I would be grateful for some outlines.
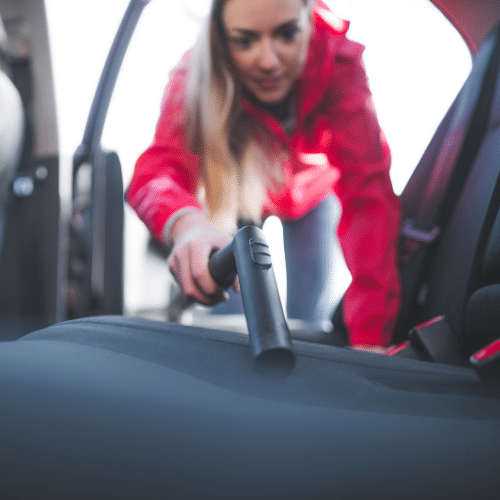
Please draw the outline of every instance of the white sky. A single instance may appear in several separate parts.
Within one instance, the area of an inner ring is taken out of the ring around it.
[[[349,37],[366,45],[365,62],[380,122],[391,147],[393,160],[391,175],[395,191],[401,192],[441,119],[470,71],[470,58],[467,48],[457,33],[428,0],[326,0],[333,11],[351,22]],[[135,159],[148,145],[151,140],[168,71],[193,43],[198,27],[195,17],[205,14],[209,0],[152,0],[145,10],[125,60],[111,105],[103,137],[103,145],[118,152],[121,159],[125,185],[131,176]],[[82,3],[63,0],[46,0],[51,42],[58,113],[60,144],[63,157],[67,163],[80,141],[102,67],[128,0],[86,0]],[[140,301],[132,286],[127,285],[127,273],[141,273],[137,263],[139,252],[131,252],[130,244],[126,244],[126,301],[133,303]],[[126,209],[126,230],[128,239],[146,241],[145,227]],[[62,176],[62,184],[69,187],[69,177]],[[341,288],[347,278],[344,271]],[[277,270],[277,274],[283,274],[284,270]]]

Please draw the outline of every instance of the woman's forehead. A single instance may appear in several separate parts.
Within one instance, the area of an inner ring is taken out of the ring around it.
[[[303,16],[305,8],[303,0],[226,0],[222,12],[222,20],[226,29],[231,30],[263,31],[272,30],[276,27],[293,20],[300,20]]]

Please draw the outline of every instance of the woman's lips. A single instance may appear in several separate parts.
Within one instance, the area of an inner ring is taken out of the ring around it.
[[[256,80],[257,85],[263,89],[267,90],[271,90],[277,88],[282,80],[279,78],[269,78],[267,79],[262,79]]]

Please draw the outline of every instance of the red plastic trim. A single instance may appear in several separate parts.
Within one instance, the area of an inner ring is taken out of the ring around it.
[[[444,319],[444,315],[441,315],[436,317],[418,325],[413,328],[414,330],[424,328],[431,325],[431,324],[436,323]]]
[[[475,353],[470,357],[470,362],[475,366],[479,366],[486,363],[490,362],[500,356],[500,338],[489,344]]]
[[[391,356],[401,351],[409,345],[409,341],[406,341],[401,344],[394,347],[388,350],[385,354]]]

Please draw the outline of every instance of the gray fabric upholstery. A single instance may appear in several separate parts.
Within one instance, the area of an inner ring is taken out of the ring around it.
[[[394,358],[295,341],[298,362],[293,372],[285,378],[269,378],[254,372],[246,335],[122,317],[97,317],[62,323],[34,333],[14,342],[5,342],[0,351],[0,477],[1,498],[66,498],[273,499],[440,499],[499,498],[498,456],[500,400],[486,396],[473,370]]]

